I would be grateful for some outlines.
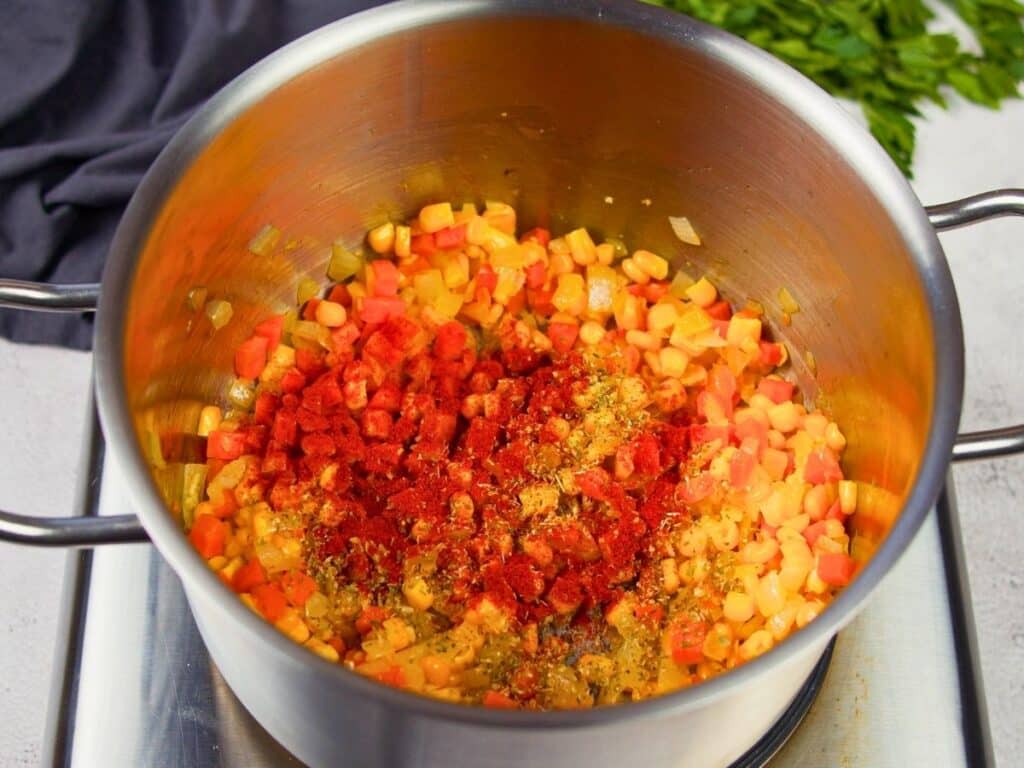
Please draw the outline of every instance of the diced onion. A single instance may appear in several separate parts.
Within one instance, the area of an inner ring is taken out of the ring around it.
[[[320,286],[318,282],[308,277],[301,278],[297,284],[296,295],[297,303],[299,307],[320,294]]]
[[[194,311],[197,311],[205,305],[208,291],[204,286],[196,286],[189,291],[187,295],[187,302],[190,309]]]
[[[782,287],[778,292],[778,297],[781,309],[786,313],[791,315],[799,312],[800,308],[794,297],[786,287]]]
[[[208,302],[205,307],[205,312],[211,323],[216,330],[223,328],[231,319],[233,312],[233,306],[227,301],[218,299]]]
[[[358,274],[363,269],[364,261],[361,255],[350,251],[340,243],[336,242],[332,246],[332,254],[327,269],[328,278],[336,282],[342,282]]]
[[[281,236],[281,232],[274,226],[267,224],[253,237],[248,246],[251,253],[258,256],[265,256],[270,254],[273,250]]]
[[[696,246],[700,246],[702,242],[699,236],[694,229],[688,218],[684,216],[675,217],[669,216],[669,222],[674,232],[678,239],[685,243]]]

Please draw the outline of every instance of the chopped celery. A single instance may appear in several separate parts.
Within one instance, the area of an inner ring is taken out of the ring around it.
[[[185,529],[190,529],[192,525],[196,506],[201,502],[205,487],[208,468],[206,464],[189,464],[184,465],[181,507],[182,517]]]
[[[147,430],[144,439],[144,451],[151,466],[160,469],[164,469],[167,465],[163,456],[161,442],[159,434],[155,431],[151,430]]]
[[[327,269],[327,275],[332,281],[342,282],[358,274],[364,265],[364,260],[361,254],[351,252],[338,242],[332,244],[332,254]]]
[[[265,256],[271,253],[279,240],[282,232],[268,223],[257,233],[249,243],[248,247],[251,253],[258,256]]]
[[[325,348],[330,348],[330,331],[325,327],[316,322],[311,321],[297,320],[292,329],[292,336],[293,344],[299,341],[303,341],[321,346]]]
[[[311,278],[305,277],[298,282],[296,294],[296,299],[299,306],[303,305],[311,299],[318,296],[321,290],[319,283]]]

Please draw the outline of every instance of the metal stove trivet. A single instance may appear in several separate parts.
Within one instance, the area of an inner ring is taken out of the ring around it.
[[[65,768],[288,768],[302,765],[279,746],[243,708],[212,665],[196,629],[177,577],[150,545],[125,545],[69,554],[63,623],[59,637],[43,765]],[[838,636],[777,725],[731,768],[822,768],[993,767],[991,748],[951,482],[912,546],[854,622]],[[87,478],[79,504],[84,514],[117,514],[127,511],[114,466],[104,465],[102,440],[94,419],[86,453]]]

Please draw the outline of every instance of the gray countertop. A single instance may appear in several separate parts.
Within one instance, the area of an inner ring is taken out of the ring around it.
[[[1024,751],[1024,733],[1018,713],[1024,698],[1024,517],[1018,497],[1024,495],[1024,459],[1008,459],[958,467],[955,474],[995,750],[1000,766],[1010,766]],[[0,508],[31,514],[68,514],[79,468],[78,453],[85,421],[90,363],[87,353],[19,346],[0,341],[0,433],[5,436],[0,472]],[[967,392],[962,427],[970,430],[1024,419],[1024,300],[1024,221],[1005,219],[942,235],[959,292],[967,340]],[[0,768],[38,765],[45,717],[64,564],[63,553],[0,545],[0,628],[0,707]],[[931,112],[919,129],[916,191],[925,203],[940,202],[992,188],[1024,185],[1024,157],[1018,137],[1024,136],[1024,102],[1016,102],[997,113],[957,103],[951,113]]]

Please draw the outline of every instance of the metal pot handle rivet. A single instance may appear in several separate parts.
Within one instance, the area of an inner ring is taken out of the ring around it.
[[[41,546],[66,547],[88,547],[104,544],[147,541],[148,537],[136,515],[100,517],[37,517],[16,514],[0,510],[0,541]],[[84,312],[95,311],[100,291],[99,283],[77,285],[51,284],[12,280],[0,280],[0,307],[56,312]]]
[[[1024,189],[1002,189],[976,195],[947,203],[927,207],[926,211],[933,226],[940,231],[959,227],[998,217],[1011,215],[1024,216]],[[960,461],[992,458],[1024,452],[1024,424],[1013,426],[961,434],[957,438],[952,454],[953,461]]]

